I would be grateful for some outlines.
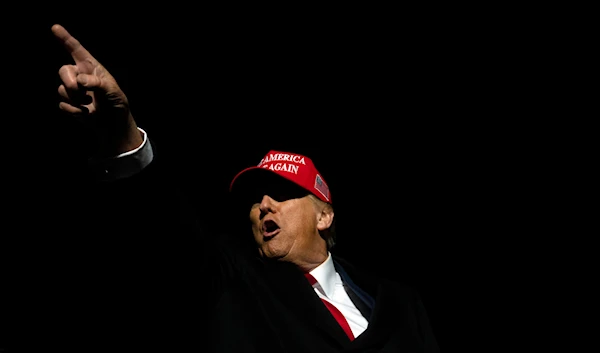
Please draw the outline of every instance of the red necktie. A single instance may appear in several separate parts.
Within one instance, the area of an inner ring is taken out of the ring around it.
[[[351,341],[354,340],[354,336],[349,325],[347,321],[343,315],[334,305],[327,301],[321,298],[322,301],[329,310],[333,316],[337,321],[344,331],[347,334]],[[309,273],[305,273],[305,277],[309,280],[310,284],[313,285],[317,282],[315,278]]]

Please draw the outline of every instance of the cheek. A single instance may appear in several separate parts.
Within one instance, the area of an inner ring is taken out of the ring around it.
[[[254,238],[258,241],[258,240],[262,239],[262,233],[260,228],[259,211],[255,212],[254,208],[249,214],[249,218],[250,224]]]
[[[253,233],[257,233],[258,229],[259,231],[259,226],[255,222],[251,222],[251,226],[250,224]]]
[[[248,214],[248,219],[253,227],[255,227],[260,222],[259,218],[260,212],[261,211],[254,207],[253,207]]]
[[[316,219],[313,213],[309,212],[305,212],[298,217],[291,219],[288,225],[295,230],[297,234],[301,235],[306,234],[312,234],[316,229],[317,224]]]

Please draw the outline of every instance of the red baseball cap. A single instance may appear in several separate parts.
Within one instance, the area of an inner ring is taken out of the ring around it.
[[[313,194],[321,200],[331,204],[331,195],[327,184],[316,168],[312,160],[305,156],[289,152],[271,150],[262,158],[258,165],[247,168],[238,173],[233,179],[230,185],[230,193],[238,184],[242,176],[255,175],[268,171],[268,175],[272,173],[280,176],[292,182]]]

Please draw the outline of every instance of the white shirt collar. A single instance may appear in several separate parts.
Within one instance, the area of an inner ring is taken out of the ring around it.
[[[328,257],[325,261],[310,272],[310,274],[318,281],[314,286],[320,290],[323,294],[329,298],[332,298],[334,292],[335,284],[337,278],[335,269],[331,255],[331,253],[328,253]]]

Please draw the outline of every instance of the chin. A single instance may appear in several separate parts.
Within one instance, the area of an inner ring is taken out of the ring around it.
[[[262,258],[273,260],[285,261],[285,257],[287,256],[287,252],[279,251],[281,250],[267,249],[260,249],[259,252]]]

